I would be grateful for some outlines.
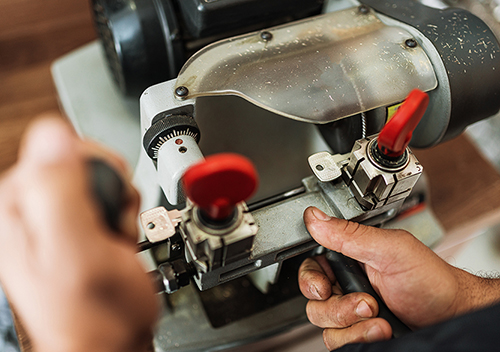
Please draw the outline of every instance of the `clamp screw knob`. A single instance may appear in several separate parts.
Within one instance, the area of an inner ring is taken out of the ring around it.
[[[212,220],[218,221],[222,221],[228,218],[233,214],[236,204],[247,199],[255,192],[258,182],[258,178],[257,173],[252,163],[246,158],[236,154],[224,153],[210,156],[203,161],[194,165],[187,170],[183,177],[183,185],[186,196],[202,210],[203,215]]]

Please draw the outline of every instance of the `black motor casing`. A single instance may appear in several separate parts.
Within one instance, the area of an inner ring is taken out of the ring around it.
[[[324,0],[148,0],[91,0],[94,20],[98,34],[102,41],[110,68],[117,85],[124,94],[138,97],[147,87],[176,77],[182,66],[189,56],[206,45],[216,40],[272,26],[321,13]]]

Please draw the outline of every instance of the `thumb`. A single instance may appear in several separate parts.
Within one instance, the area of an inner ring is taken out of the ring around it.
[[[393,262],[398,253],[394,248],[406,248],[399,245],[403,242],[407,242],[409,237],[414,238],[410,234],[405,231],[399,230],[389,230],[366,226],[353,222],[328,216],[316,207],[308,207],[304,213],[304,221],[307,228],[314,240],[323,246],[334,251],[339,252],[360,262],[370,265],[375,269],[380,270],[383,264]]]

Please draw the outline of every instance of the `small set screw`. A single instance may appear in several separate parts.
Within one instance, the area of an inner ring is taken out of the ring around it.
[[[171,250],[174,251],[179,251],[181,249],[181,245],[177,243],[173,243],[171,246]]]
[[[414,48],[418,46],[418,44],[415,39],[408,39],[405,41],[405,45],[410,48]]]
[[[370,13],[370,8],[368,6],[364,5],[361,5],[358,7],[358,11],[362,14],[366,14]]]
[[[180,86],[175,89],[175,94],[177,97],[184,98],[189,94],[189,89],[184,86]]]
[[[263,31],[265,32],[261,32],[260,36],[262,40],[266,41],[270,41],[273,37],[272,33],[271,33],[267,31]]]

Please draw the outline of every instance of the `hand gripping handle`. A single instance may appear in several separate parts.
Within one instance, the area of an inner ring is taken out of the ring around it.
[[[396,338],[412,331],[394,315],[372,287],[365,273],[360,266],[359,262],[340,253],[332,251],[328,251],[326,257],[338,282],[344,294],[356,292],[364,292],[369,294],[375,298],[379,307],[379,312],[378,316],[388,321],[392,328],[393,336]]]

